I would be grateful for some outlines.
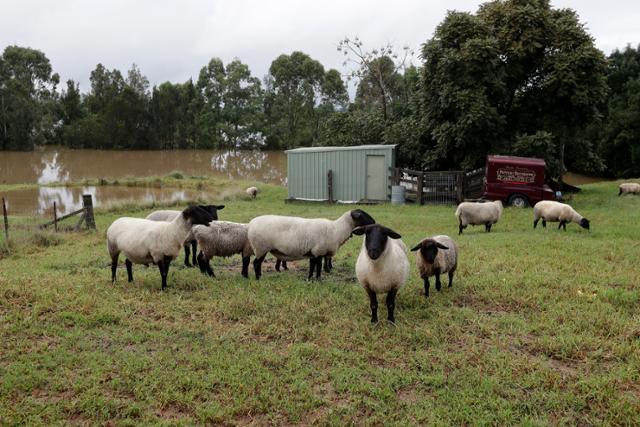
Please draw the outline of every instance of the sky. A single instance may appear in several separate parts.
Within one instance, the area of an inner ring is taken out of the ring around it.
[[[470,0],[398,0],[390,1],[368,0],[223,0],[55,0],[0,0],[0,49],[12,44],[38,49],[44,52],[63,81],[70,78],[79,82],[83,91],[89,90],[89,75],[98,63],[121,70],[124,74],[135,62],[153,86],[165,81],[182,82],[191,77],[197,79],[199,71],[212,57],[220,57],[225,64],[236,58],[249,65],[253,74],[262,79],[276,56],[298,50],[305,52],[328,68],[335,68],[344,74],[348,72],[336,47],[341,38],[358,36],[365,44],[364,48],[374,48],[390,42],[399,48],[406,44],[417,52],[413,63],[419,63],[418,52],[422,43],[429,39],[448,10],[475,11],[481,2]],[[551,0],[554,7],[575,9],[595,40],[596,46],[608,54],[616,48],[640,44],[640,0]]]

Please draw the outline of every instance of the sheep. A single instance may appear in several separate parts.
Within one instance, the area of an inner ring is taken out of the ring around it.
[[[284,261],[310,258],[309,281],[312,277],[314,269],[316,270],[316,278],[320,280],[322,257],[334,255],[338,249],[351,235],[352,230],[356,227],[376,223],[369,214],[359,209],[348,211],[334,221],[320,218],[316,219],[310,219],[286,216],[268,215],[258,216],[250,221],[248,233],[250,243],[254,251],[255,257],[253,262],[256,279],[259,279],[262,274],[261,267],[267,253],[271,252],[275,257]]]
[[[242,276],[248,279],[248,269],[250,257],[254,253],[248,240],[248,225],[246,224],[223,221],[213,221],[208,226],[198,225],[193,227],[192,232],[199,245],[201,250],[197,257],[198,264],[202,273],[205,273],[215,278],[215,275],[210,264],[211,258],[215,256],[222,257],[227,257],[238,253],[242,253]]]
[[[133,281],[132,264],[146,264],[153,263],[158,265],[162,280],[162,290],[166,289],[166,281],[170,262],[177,257],[185,239],[190,232],[193,225],[206,224],[213,220],[212,214],[197,206],[189,206],[171,221],[154,221],[146,219],[125,217],[119,218],[112,223],[107,230],[107,248],[112,260],[112,282],[115,282],[118,258],[121,251],[126,257],[125,263],[127,270],[129,283]]]
[[[189,233],[184,243],[185,258],[184,263],[186,267],[197,266],[196,252],[197,254],[197,243],[192,233]],[[157,221],[171,221],[181,213],[181,211],[175,210],[159,210],[153,212],[146,217],[146,219]],[[226,206],[222,205],[199,205],[199,207],[209,212],[212,216],[213,220],[218,220],[218,210],[221,210]],[[190,246],[191,249],[193,264],[189,262],[190,254]]]
[[[569,205],[554,201],[545,200],[537,203],[536,204],[533,209],[534,217],[534,229],[535,229],[539,220],[542,219],[542,226],[546,228],[546,222],[559,222],[558,230],[562,227],[566,232],[566,224],[569,222],[574,222],[578,224],[583,228],[589,230],[590,228],[590,221],[579,214]]]
[[[640,184],[636,183],[621,183],[619,186],[619,192],[618,196],[620,196],[623,194],[640,194]]]
[[[459,235],[470,224],[475,226],[484,224],[486,232],[490,232],[492,225],[498,222],[503,212],[503,206],[501,200],[497,200],[492,202],[463,202],[458,205],[455,215],[458,219],[459,223]]]
[[[396,294],[407,280],[409,272],[409,263],[407,255],[407,249],[399,234],[389,228],[376,224],[360,227],[353,229],[353,234],[365,236],[355,267],[357,279],[369,296],[371,312],[371,323],[378,323],[377,310],[378,306],[377,294],[386,293],[387,316],[388,322],[395,323],[394,313]]]
[[[424,239],[411,249],[411,251],[416,251],[416,263],[420,276],[423,279],[425,299],[429,297],[429,277],[435,276],[436,280],[435,286],[437,291],[441,290],[440,274],[444,273],[448,273],[449,282],[447,287],[452,287],[454,274],[457,268],[458,254],[458,247],[454,240],[448,236],[444,235],[439,235]]]
[[[250,196],[253,199],[255,199],[257,195],[258,191],[258,188],[254,186],[253,186],[251,187],[250,187],[245,190],[246,194]]]

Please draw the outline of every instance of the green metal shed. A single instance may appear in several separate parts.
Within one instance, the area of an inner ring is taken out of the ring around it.
[[[311,200],[329,200],[330,196],[335,201],[348,202],[390,200],[390,168],[395,168],[395,145],[364,145],[362,146],[334,147],[317,147],[299,148],[286,151],[288,163],[288,199]],[[331,196],[328,182],[329,171],[331,171],[332,191]]]

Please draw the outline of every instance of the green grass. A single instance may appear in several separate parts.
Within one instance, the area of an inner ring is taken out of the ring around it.
[[[412,256],[411,278],[398,295],[395,324],[370,325],[368,299],[355,280],[353,269],[362,238],[351,238],[334,259],[334,272],[317,284],[305,281],[307,262],[292,262],[292,271],[277,274],[270,259],[260,282],[240,278],[240,257],[212,261],[218,278],[210,279],[176,261],[170,270],[168,291],[161,292],[157,269],[134,266],[135,283],[127,284],[124,268],[118,271],[118,282],[112,286],[104,235],[109,224],[121,215],[143,216],[147,211],[126,207],[127,211],[97,211],[98,232],[59,233],[54,245],[31,244],[13,248],[0,263],[0,425],[36,424],[183,425],[201,424],[406,425],[635,425],[640,419],[640,197],[617,197],[616,183],[590,184],[571,203],[592,222],[590,233],[571,223],[565,233],[553,227],[532,230],[532,210],[506,209],[502,220],[488,235],[481,227],[469,228],[458,238],[453,206],[363,206],[375,219],[399,232],[408,246],[431,234],[448,234],[457,239],[461,250],[456,284],[424,299]],[[351,207],[284,203],[285,190],[264,184],[256,201],[238,199],[226,202],[220,218],[244,222],[265,213],[336,217]],[[381,303],[381,319],[387,315]]]

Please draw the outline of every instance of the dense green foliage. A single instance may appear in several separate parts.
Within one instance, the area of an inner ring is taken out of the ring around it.
[[[131,205],[96,212],[98,232],[41,234],[28,245],[16,245],[0,258],[0,425],[373,425],[396,426],[419,425],[637,425],[639,410],[640,341],[638,267],[640,252],[640,196],[617,197],[617,183],[587,184],[571,203],[593,223],[590,233],[571,223],[565,233],[553,227],[532,229],[532,209],[508,209],[490,234],[477,227],[458,237],[452,206],[363,206],[375,219],[399,232],[408,247],[427,235],[452,234],[461,248],[455,286],[435,292],[425,301],[412,254],[410,281],[398,292],[395,327],[384,322],[372,328],[367,295],[355,281],[354,265],[362,240],[358,236],[347,241],[334,260],[335,270],[318,283],[306,281],[307,262],[291,262],[289,272],[276,273],[269,257],[261,281],[240,277],[240,256],[212,260],[217,278],[204,277],[197,269],[183,269],[180,260],[172,264],[167,292],[160,292],[157,268],[134,266],[134,282],[128,284],[122,258],[116,284],[111,284],[104,230],[118,216],[144,217],[152,207]],[[318,217],[318,204],[284,204],[286,189],[264,185],[255,201],[233,196],[224,201],[223,219],[243,222],[265,213]],[[230,189],[223,180],[189,178],[162,182],[187,188]],[[322,216],[335,219],[348,207],[324,204]],[[250,183],[233,182],[230,187],[240,191]],[[381,300],[381,319],[387,314]]]
[[[416,168],[441,169],[469,169],[483,165],[486,154],[495,153],[545,157],[552,175],[560,176],[565,169],[621,177],[640,176],[640,48],[627,47],[606,57],[597,48],[574,10],[553,8],[548,0],[496,0],[482,4],[475,13],[449,12],[430,39],[422,45],[420,66],[411,65],[412,51],[407,47],[397,51],[391,44],[367,51],[359,38],[340,40],[337,50],[344,55],[347,81],[356,81],[355,96],[351,103],[340,71],[326,70],[321,63],[301,51],[281,55],[274,59],[263,81],[252,75],[248,66],[237,59],[227,64],[215,57],[201,69],[197,79],[179,83],[166,82],[152,88],[135,64],[125,77],[119,70],[109,70],[99,63],[91,73],[91,87],[84,95],[71,79],[61,91],[56,88],[59,80],[42,51],[14,46],[7,47],[0,58],[0,150],[30,150],[41,144],[62,144],[73,148],[160,149],[186,148],[277,149],[315,145],[398,144],[400,165]]]

